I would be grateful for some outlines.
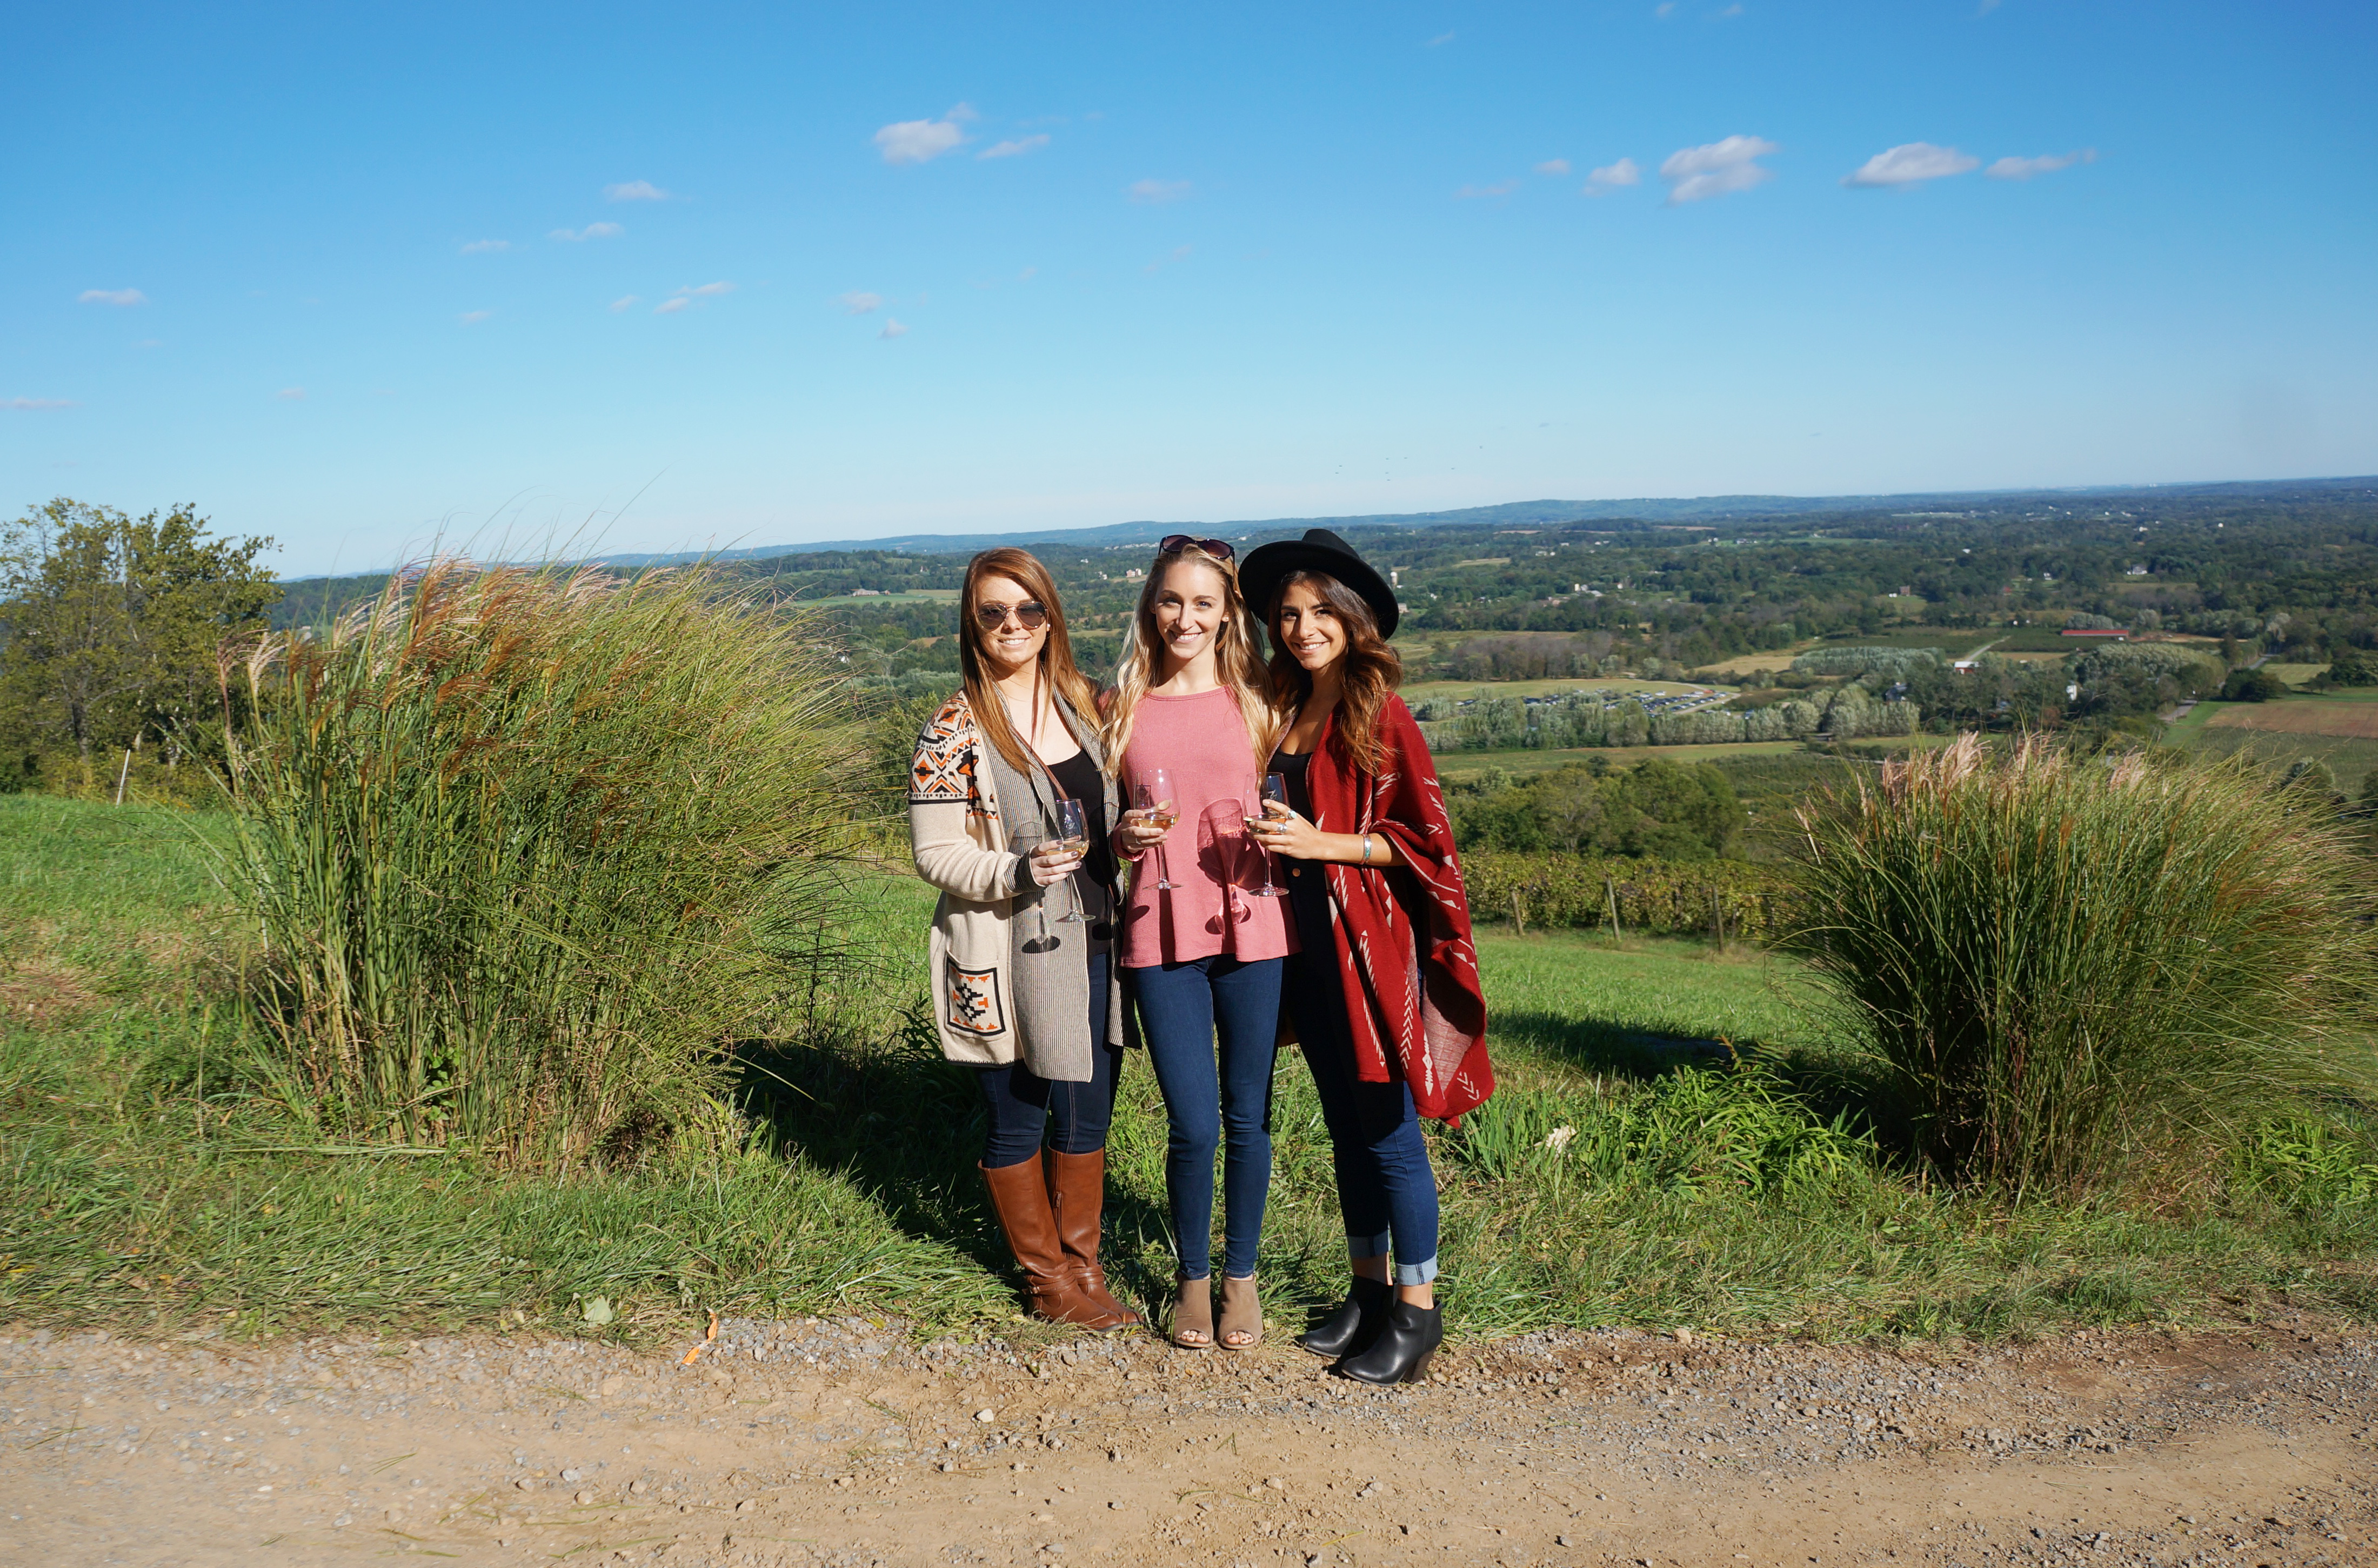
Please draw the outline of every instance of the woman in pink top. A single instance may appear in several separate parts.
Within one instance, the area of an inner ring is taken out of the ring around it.
[[[1251,1350],[1262,1338],[1255,1271],[1272,1155],[1267,1123],[1283,959],[1295,946],[1279,898],[1261,893],[1268,879],[1243,824],[1259,811],[1261,769],[1273,740],[1263,668],[1228,543],[1177,536],[1162,541],[1128,636],[1106,718],[1108,766],[1116,772],[1127,810],[1114,840],[1135,867],[1121,935],[1121,963],[1135,995],[1150,1057],[1168,1109],[1167,1188],[1179,1261],[1172,1343],[1198,1350],[1215,1344],[1210,1249],[1214,1152],[1224,1147],[1224,1273],[1219,1344]]]

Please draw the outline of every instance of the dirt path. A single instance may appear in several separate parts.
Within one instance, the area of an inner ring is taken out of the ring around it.
[[[0,1333],[0,1565],[334,1563],[411,1554],[486,1563],[891,1564],[1639,1564],[2378,1563],[2378,1340],[2305,1324],[2264,1327],[2254,1337],[2084,1336],[2000,1354],[1890,1353],[1584,1333],[1540,1335],[1440,1358],[1436,1384],[1378,1392],[1334,1381],[1284,1343],[1244,1357],[1074,1338],[1002,1347],[910,1345],[880,1323],[730,1323],[693,1363],[570,1342],[516,1338],[283,1341],[262,1346]]]

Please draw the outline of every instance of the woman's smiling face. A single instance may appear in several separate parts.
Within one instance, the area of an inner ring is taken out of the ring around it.
[[[1300,581],[1291,585],[1283,593],[1274,626],[1274,636],[1305,671],[1317,674],[1343,657],[1349,645],[1349,636],[1339,615],[1309,583]]]
[[[1228,607],[1227,585],[1220,571],[1204,561],[1178,560],[1165,567],[1151,608],[1158,640],[1177,668],[1213,651]]]
[[[971,615],[994,608],[1007,612],[997,626],[983,626],[978,620],[982,647],[993,679],[1004,679],[1037,659],[1048,637],[1048,623],[1027,629],[1015,610],[1026,603],[1038,607],[1040,601],[1013,579],[999,575],[986,575],[978,581]]]

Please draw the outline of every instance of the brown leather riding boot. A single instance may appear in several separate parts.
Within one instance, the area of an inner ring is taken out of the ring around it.
[[[1085,1154],[1064,1154],[1051,1149],[1045,1152],[1047,1189],[1057,1236],[1065,1261],[1084,1297],[1114,1315],[1111,1328],[1135,1325],[1142,1320],[1110,1293],[1099,1260],[1105,1156],[1103,1150]]]
[[[1077,1278],[1060,1247],[1039,1162],[1029,1160],[998,1169],[980,1165],[994,1207],[1013,1253],[1024,1275],[1027,1309],[1036,1318],[1093,1329],[1117,1327],[1111,1311],[1082,1293]]]

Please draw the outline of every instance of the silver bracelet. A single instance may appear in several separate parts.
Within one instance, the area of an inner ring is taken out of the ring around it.
[[[1363,856],[1362,862],[1365,867],[1371,862],[1372,853],[1371,835],[1364,833],[1362,837]]]

